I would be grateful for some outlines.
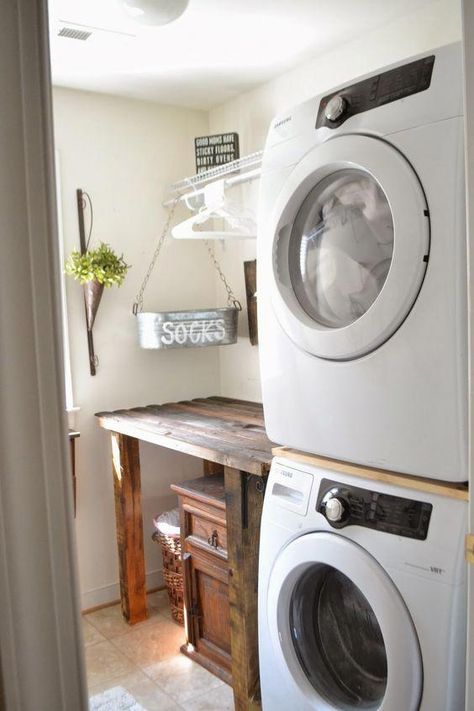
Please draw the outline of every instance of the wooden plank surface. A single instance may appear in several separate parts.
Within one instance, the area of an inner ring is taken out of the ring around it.
[[[267,474],[271,463],[273,443],[267,438],[264,425],[262,404],[216,396],[160,405],[152,405],[124,410],[97,413],[100,425],[105,429],[199,457],[205,460],[259,475]]]
[[[468,501],[469,495],[467,486],[463,484],[444,482],[431,479],[424,479],[404,474],[376,469],[332,459],[321,457],[285,447],[275,447],[272,454],[276,457],[285,458],[297,463],[323,468],[328,470],[360,477],[374,481],[378,481],[415,490],[451,498]]]
[[[222,510],[225,510],[225,501],[224,478],[222,475],[212,475],[176,483],[170,485],[171,490],[181,496],[188,496],[198,501],[205,503],[209,503]]]

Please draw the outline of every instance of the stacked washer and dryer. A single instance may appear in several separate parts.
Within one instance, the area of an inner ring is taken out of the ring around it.
[[[462,81],[461,47],[456,43],[373,73],[307,102],[272,121],[265,148],[261,181],[258,250],[259,334],[264,412],[269,439],[297,450],[395,472],[457,484],[467,480],[467,320]],[[259,589],[260,676],[264,711],[366,709],[385,711],[464,711],[466,590],[463,542],[467,524],[466,500],[387,483],[285,458],[273,461],[262,516]]]

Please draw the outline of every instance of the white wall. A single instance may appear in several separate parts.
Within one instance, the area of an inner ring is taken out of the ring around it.
[[[90,193],[94,207],[93,241],[109,242],[132,266],[122,288],[105,289],[94,328],[94,339],[99,361],[96,377],[90,376],[81,286],[67,278],[67,291],[74,394],[79,411],[76,424],[82,435],[77,442],[77,515],[76,524],[83,609],[118,597],[118,577],[109,435],[98,427],[94,412],[215,394],[219,389],[217,349],[170,350],[161,352],[141,350],[137,345],[135,320],[131,313],[132,303],[147,267],[166,214],[161,205],[166,186],[193,171],[193,137],[209,132],[206,113],[71,90],[56,89],[54,93],[55,132],[60,161],[63,222],[66,254],[79,245],[75,189],[79,187]],[[203,245],[168,240],[145,295],[145,310],[214,305],[214,274]],[[151,521],[154,514],[173,503],[168,483],[200,475],[200,463],[192,458],[144,445],[142,450],[143,497],[146,560],[149,586],[161,581],[156,571],[162,565],[157,547],[150,542]]]
[[[246,311],[241,314],[238,345],[216,349],[151,352],[141,351],[136,344],[135,325],[130,308],[165,216],[160,202],[168,184],[193,172],[193,137],[207,133],[238,130],[242,155],[263,148],[267,128],[273,116],[314,95],[381,66],[461,38],[460,6],[458,0],[439,0],[418,11],[305,64],[206,113],[62,89],[55,90],[56,143],[60,153],[62,203],[66,252],[78,245],[75,189],[80,186],[92,195],[95,212],[95,239],[110,242],[133,266],[122,289],[105,292],[96,323],[94,337],[100,364],[95,379],[89,373],[81,287],[68,279],[70,333],[75,397],[81,409],[76,423],[82,434],[78,444],[78,502],[77,529],[83,608],[118,597],[112,482],[108,436],[97,427],[94,411],[215,394],[261,400],[258,349],[249,344]],[[210,267],[203,245],[169,240],[144,302],[150,308],[181,308],[225,303],[226,293]],[[143,498],[148,585],[158,582],[159,555],[148,539],[152,515],[170,505],[168,483],[200,474],[199,461],[147,445],[142,447]],[[255,258],[255,241],[215,244],[225,272],[240,301],[245,304],[243,261]],[[256,184],[244,192],[249,205],[256,207]]]
[[[440,0],[414,13],[321,56],[279,77],[212,110],[209,116],[210,133],[237,131],[240,137],[241,155],[262,149],[269,124],[274,115],[331,88],[377,68],[461,38],[461,16],[459,0]],[[224,395],[252,399],[260,399],[260,388],[257,347],[252,347],[248,341],[244,314],[241,320],[241,331],[238,346],[220,350],[221,390]],[[224,270],[244,303],[243,261],[256,258],[256,243],[247,240],[243,242],[226,243],[224,247],[218,246],[217,251],[222,257]]]

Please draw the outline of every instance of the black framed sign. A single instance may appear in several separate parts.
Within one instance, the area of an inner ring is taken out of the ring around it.
[[[231,133],[217,134],[195,138],[195,146],[196,168],[198,174],[215,167],[218,167],[239,158],[239,137],[237,133],[233,132]]]

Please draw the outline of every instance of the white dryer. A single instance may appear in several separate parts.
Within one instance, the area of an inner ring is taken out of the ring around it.
[[[467,524],[467,502],[308,466],[301,467],[285,460],[274,460],[267,486],[262,519],[259,572],[259,642],[260,674],[263,711],[334,711],[362,709],[373,711],[464,711],[466,628],[466,580],[463,542]]]
[[[261,181],[258,250],[259,334],[263,399],[267,431],[272,441],[321,455],[442,480],[463,481],[467,479],[467,314],[461,47],[456,43],[379,72],[309,101],[272,121],[265,148]]]

